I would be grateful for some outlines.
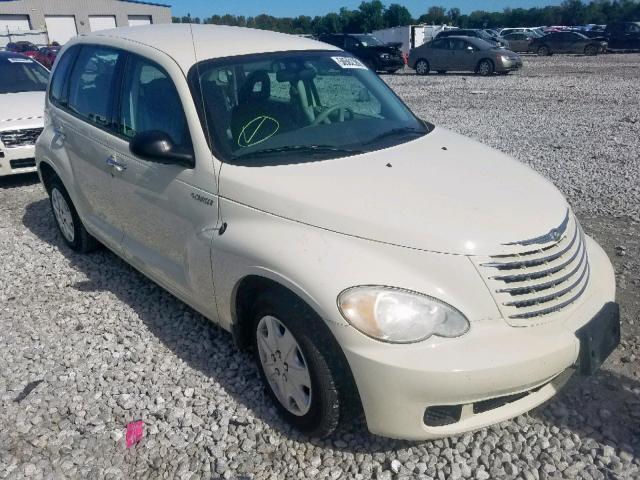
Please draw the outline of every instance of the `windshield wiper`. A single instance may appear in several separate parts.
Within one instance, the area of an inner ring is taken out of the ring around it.
[[[244,153],[236,156],[236,159],[271,155],[281,153],[289,153],[293,152],[306,153],[335,153],[347,155],[355,155],[363,152],[359,150],[348,149],[339,147],[335,147],[327,145],[289,145],[286,146],[271,148]]]
[[[401,127],[399,128],[395,128],[382,133],[371,139],[366,143],[372,143],[383,139],[387,137],[392,136],[404,134],[410,134],[421,135],[426,133],[422,130],[411,127]]]

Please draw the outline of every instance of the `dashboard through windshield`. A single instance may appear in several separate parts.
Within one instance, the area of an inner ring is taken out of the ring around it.
[[[201,106],[201,118],[214,152],[222,161],[247,165],[293,163],[348,156],[384,148],[409,141],[429,133],[431,126],[418,119],[377,75],[365,67],[358,59],[343,51],[302,51],[241,56],[201,62],[191,69],[189,80],[197,104]]]

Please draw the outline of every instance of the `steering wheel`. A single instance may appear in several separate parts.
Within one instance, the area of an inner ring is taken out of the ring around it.
[[[334,113],[338,111],[339,113],[339,122],[345,122],[345,114],[348,113],[349,115],[349,120],[353,120],[354,116],[353,110],[345,106],[337,105],[328,108],[319,114],[311,124],[311,126],[316,126],[324,122],[329,124],[329,116]]]

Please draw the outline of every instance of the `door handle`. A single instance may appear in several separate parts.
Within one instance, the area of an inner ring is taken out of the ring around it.
[[[112,167],[118,172],[122,172],[127,169],[127,165],[116,160],[115,155],[110,155],[106,160],[106,164],[111,167]]]

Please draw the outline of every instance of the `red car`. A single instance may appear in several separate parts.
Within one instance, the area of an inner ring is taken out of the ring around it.
[[[18,42],[11,42],[6,45],[6,50],[12,52],[19,53],[26,56],[30,58],[35,58],[40,49],[34,44],[30,42],[26,41],[20,41]]]
[[[44,47],[39,49],[39,50],[33,58],[47,68],[51,69],[59,52],[61,47],[57,46],[52,47]]]

